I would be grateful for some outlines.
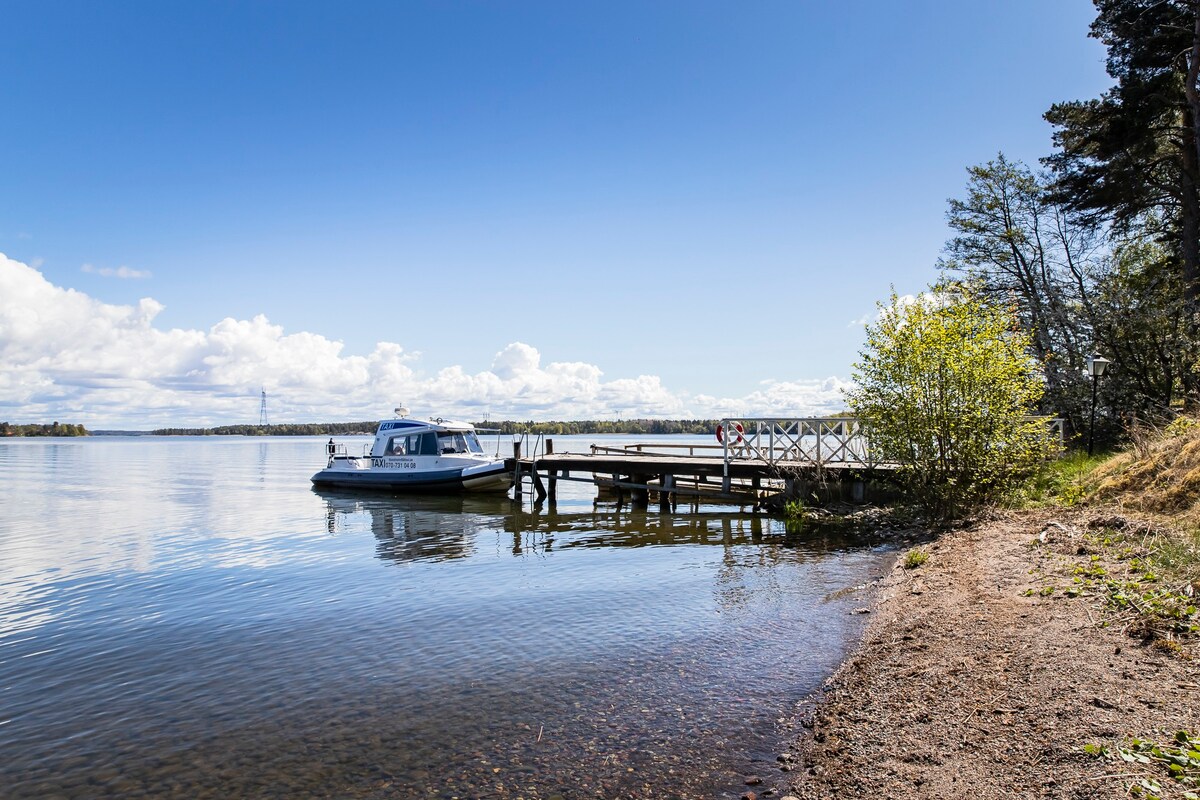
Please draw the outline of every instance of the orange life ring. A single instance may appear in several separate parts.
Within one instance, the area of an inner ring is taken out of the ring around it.
[[[744,428],[740,422],[733,422],[729,429],[729,436],[730,442],[735,444],[744,441]],[[723,425],[718,425],[716,432],[716,437],[719,443],[724,443],[725,439],[725,431]]]

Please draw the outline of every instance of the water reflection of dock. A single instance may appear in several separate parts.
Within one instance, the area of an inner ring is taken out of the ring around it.
[[[377,543],[377,557],[398,562],[443,561],[474,556],[480,533],[504,533],[511,537],[511,552],[517,556],[587,548],[629,548],[696,545],[726,547],[754,544],[774,544],[819,555],[830,550],[865,546],[863,538],[843,531],[808,528],[797,532],[780,521],[732,509],[725,511],[706,510],[687,514],[655,514],[614,506],[561,514],[553,507],[527,509],[503,496],[467,495],[410,495],[392,496],[315,490],[326,503],[326,527],[331,534],[341,533],[354,517],[363,516]]]

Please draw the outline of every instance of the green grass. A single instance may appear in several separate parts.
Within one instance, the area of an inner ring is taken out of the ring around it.
[[[1196,583],[1200,583],[1200,528],[1181,532],[1176,536],[1160,536],[1155,539],[1150,556],[1158,571],[1183,578],[1190,578]]]
[[[1052,506],[1071,507],[1086,499],[1088,492],[1088,477],[1093,470],[1109,458],[1109,454],[1100,454],[1089,456],[1083,450],[1065,454],[1062,458],[1048,462],[1017,491],[1012,498],[1013,504],[1019,507],[1037,507]]]

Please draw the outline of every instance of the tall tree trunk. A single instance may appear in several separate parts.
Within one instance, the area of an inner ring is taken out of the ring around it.
[[[1191,46],[1187,54],[1186,75],[1184,81],[1186,105],[1181,133],[1184,139],[1182,148],[1183,165],[1181,187],[1181,255],[1183,263],[1183,289],[1186,313],[1188,337],[1194,341],[1200,332],[1200,191],[1197,186],[1197,177],[1200,172],[1200,139],[1196,126],[1200,116],[1200,2],[1194,0],[1187,5],[1193,18]],[[1184,403],[1189,410],[1194,410],[1200,402],[1200,376],[1190,369],[1185,369],[1181,377]]]
[[[1189,9],[1193,17],[1193,34],[1187,58],[1184,92],[1187,101],[1180,133],[1183,138],[1182,154],[1181,207],[1183,276],[1185,296],[1194,315],[1200,293],[1200,196],[1197,185],[1198,167],[1200,163],[1200,138],[1197,134],[1196,124],[1200,117],[1200,2],[1189,2]]]

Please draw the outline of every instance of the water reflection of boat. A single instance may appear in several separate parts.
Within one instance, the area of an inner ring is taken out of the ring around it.
[[[404,418],[405,410],[397,409],[400,418],[381,422],[369,451],[361,455],[350,455],[343,446],[330,439],[327,466],[311,477],[313,484],[320,487],[360,488],[421,492],[503,492],[511,486],[511,475],[506,471],[503,459],[485,454],[472,424],[440,419],[421,421]]]
[[[483,530],[494,530],[502,526],[500,519],[507,511],[511,501],[500,495],[448,494],[391,496],[348,492],[313,488],[326,504],[326,527],[332,535],[341,532],[354,517],[366,516],[370,530],[377,542],[377,555],[380,559],[399,561],[438,561],[467,557],[474,551],[474,535]]]

